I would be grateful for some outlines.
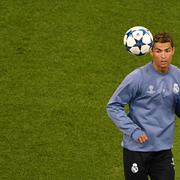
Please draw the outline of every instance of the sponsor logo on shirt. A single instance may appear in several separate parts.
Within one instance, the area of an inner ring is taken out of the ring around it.
[[[173,88],[173,92],[174,94],[178,94],[180,90],[180,89],[177,83],[174,83]]]
[[[154,90],[154,86],[153,85],[149,85],[147,92],[147,93],[152,94],[153,94],[157,91]]]

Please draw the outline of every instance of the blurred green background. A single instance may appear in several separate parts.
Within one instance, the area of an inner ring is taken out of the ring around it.
[[[172,1],[140,0],[108,0],[104,1],[90,0],[0,0],[0,6],[0,180],[123,180],[122,151],[120,144],[122,134],[107,116],[105,108],[108,101],[114,91],[125,76],[134,69],[145,64],[151,60],[149,55],[137,57],[131,55],[123,48],[123,37],[125,32],[133,26],[140,25],[147,27],[153,34],[160,31],[168,31],[173,35],[176,47],[176,53],[172,63],[180,67],[180,37],[180,1],[176,0]],[[177,118],[174,147],[174,152],[176,167],[176,179],[180,178],[180,142],[180,122]]]

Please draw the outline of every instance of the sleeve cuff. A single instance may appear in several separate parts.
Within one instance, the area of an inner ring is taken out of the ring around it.
[[[141,130],[140,129],[136,129],[132,134],[132,139],[136,141],[137,141],[139,136],[145,133]]]

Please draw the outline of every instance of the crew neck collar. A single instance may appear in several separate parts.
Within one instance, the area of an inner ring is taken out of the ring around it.
[[[162,73],[156,70],[153,65],[153,60],[150,64],[152,71],[153,71],[158,74],[164,76],[168,74],[169,74],[169,73],[171,70],[171,64],[169,67],[168,71],[164,73]]]

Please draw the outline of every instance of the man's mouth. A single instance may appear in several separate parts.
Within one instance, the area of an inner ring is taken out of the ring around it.
[[[167,63],[167,61],[166,60],[162,60],[161,63],[162,65],[166,65]]]

